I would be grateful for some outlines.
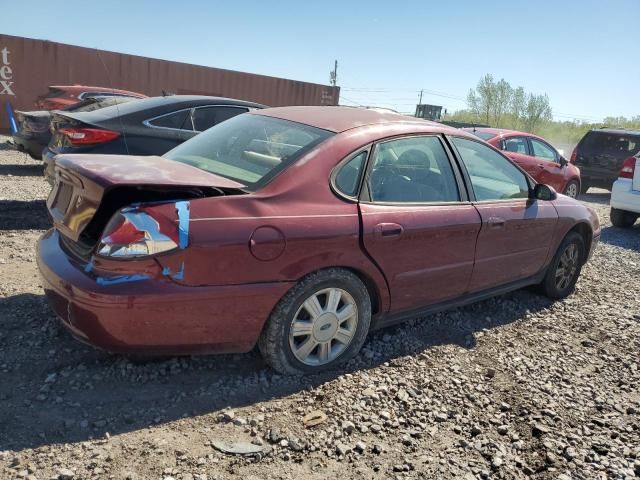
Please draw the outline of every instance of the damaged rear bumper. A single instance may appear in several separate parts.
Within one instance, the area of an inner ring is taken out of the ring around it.
[[[281,282],[222,286],[180,286],[165,275],[150,275],[132,276],[127,280],[112,282],[99,281],[86,267],[69,257],[60,245],[59,233],[53,228],[42,236],[38,243],[37,260],[45,292],[54,311],[68,330],[83,342],[112,352],[148,354],[181,354],[246,352],[253,348],[267,319],[275,305],[293,284]]]

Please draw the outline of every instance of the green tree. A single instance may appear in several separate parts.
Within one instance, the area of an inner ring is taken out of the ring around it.
[[[519,125],[524,114],[526,107],[527,99],[525,91],[523,87],[519,86],[514,91],[511,99],[510,112],[513,118],[514,127],[515,129],[520,128]]]
[[[502,79],[495,84],[493,102],[493,120],[496,127],[500,127],[504,114],[508,112],[513,95],[513,90],[509,83],[506,80]]]
[[[548,121],[552,120],[552,111],[547,94],[529,94],[524,113],[524,123],[525,127],[528,132],[534,132],[537,125],[542,121]]]

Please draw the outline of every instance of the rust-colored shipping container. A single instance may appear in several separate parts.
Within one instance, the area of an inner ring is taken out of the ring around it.
[[[179,94],[197,94],[230,97],[252,101],[272,106],[295,105],[337,105],[339,100],[339,88],[325,85],[156,59],[39,40],[0,34],[0,131],[9,131],[7,102],[16,110],[30,110],[38,96],[46,93],[48,85],[72,85],[77,84],[115,88],[139,92],[151,96],[159,95],[164,91]]]

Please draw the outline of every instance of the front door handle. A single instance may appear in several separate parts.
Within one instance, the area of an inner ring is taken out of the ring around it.
[[[375,232],[377,236],[384,238],[396,237],[401,236],[404,230],[402,226],[396,223],[380,223],[375,226]]]
[[[488,219],[487,222],[490,228],[495,229],[504,228],[505,224],[505,219],[501,217],[493,216]]]

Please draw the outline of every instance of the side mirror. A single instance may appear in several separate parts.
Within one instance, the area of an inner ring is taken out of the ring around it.
[[[559,161],[560,166],[563,167],[569,163],[569,161],[565,158],[562,156],[560,156]]]
[[[540,200],[549,201],[557,199],[557,194],[555,190],[551,187],[545,184],[536,184],[533,190],[533,198]]]

